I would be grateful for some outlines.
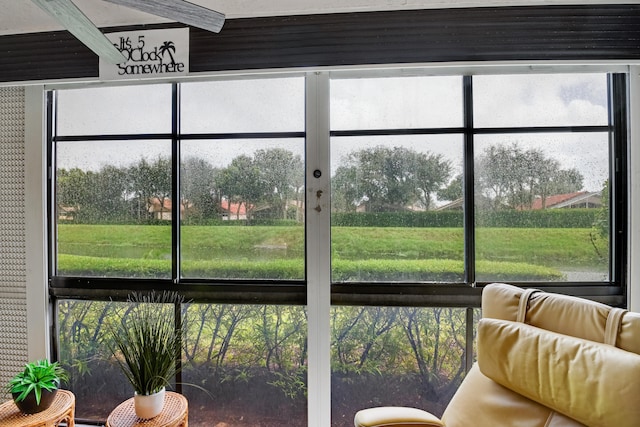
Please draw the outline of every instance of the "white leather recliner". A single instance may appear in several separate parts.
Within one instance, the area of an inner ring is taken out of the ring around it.
[[[493,427],[504,426],[527,427],[640,427],[640,314],[631,312],[583,299],[516,287],[504,284],[492,284],[484,287],[482,299],[483,318],[479,322],[477,340],[477,360],[444,412],[441,419],[420,409],[397,407],[382,407],[360,410],[355,417],[355,427]]]

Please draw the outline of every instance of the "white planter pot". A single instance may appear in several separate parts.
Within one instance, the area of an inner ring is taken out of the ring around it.
[[[138,395],[137,392],[134,396],[134,404],[136,416],[142,419],[150,419],[160,414],[164,406],[165,394],[165,388],[163,388],[158,392],[151,395]]]

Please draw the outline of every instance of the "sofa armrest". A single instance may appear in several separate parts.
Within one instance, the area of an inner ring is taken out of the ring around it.
[[[429,427],[445,427],[439,418],[425,411],[419,409],[406,407],[376,407],[358,411],[355,416],[354,421],[355,427],[414,427],[418,426]]]

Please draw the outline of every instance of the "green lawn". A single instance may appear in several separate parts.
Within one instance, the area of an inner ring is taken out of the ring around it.
[[[332,255],[334,280],[461,280],[463,273],[463,230],[456,228],[332,227]],[[181,230],[183,274],[194,277],[278,278],[287,279],[304,278],[304,228],[300,226],[184,226]],[[137,277],[170,277],[171,228],[166,226],[123,225],[59,225],[59,269],[63,274],[122,275]],[[563,276],[558,270],[568,266],[597,271],[605,270],[590,240],[590,229],[582,228],[567,229],[549,228],[534,229],[520,228],[479,228],[476,235],[477,270],[495,280],[515,277],[525,280],[534,277],[561,280]]]

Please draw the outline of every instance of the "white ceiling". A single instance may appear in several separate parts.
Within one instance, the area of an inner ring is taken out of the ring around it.
[[[498,6],[511,6],[541,4],[621,4],[640,3],[640,0],[477,0],[189,0],[192,2],[224,13],[228,19],[244,17],[273,16],[345,12],[383,10],[421,9],[438,8]],[[62,30],[62,28],[50,17],[29,0],[0,0],[0,35]],[[99,0],[73,0],[76,5],[99,27],[170,22],[164,19]]]

